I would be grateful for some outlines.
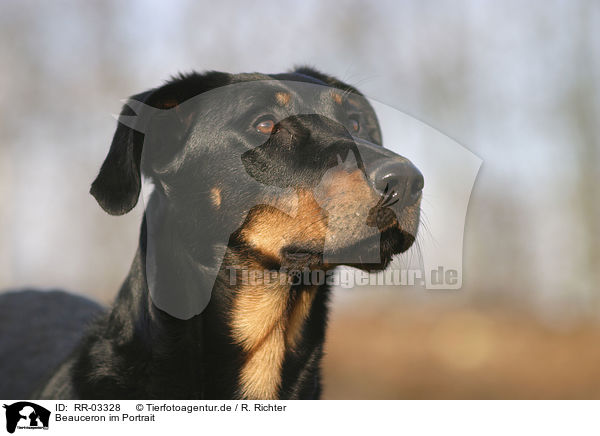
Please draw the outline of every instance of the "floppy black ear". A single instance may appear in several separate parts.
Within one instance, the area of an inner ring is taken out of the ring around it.
[[[182,74],[160,87],[131,97],[129,103],[124,106],[120,115],[125,120],[135,117],[139,122],[119,122],[108,154],[97,177],[93,183],[90,192],[105,211],[112,215],[122,215],[130,211],[137,203],[141,188],[141,178],[140,167],[145,134],[149,135],[153,146],[152,156],[169,156],[174,151],[193,121],[195,110],[193,105],[181,105],[187,100],[203,92],[229,83],[229,76],[224,73],[215,72]],[[138,101],[143,104],[135,104],[132,100]],[[136,125],[140,130],[136,130]]]
[[[140,163],[144,138],[143,134],[119,122],[112,141],[110,149],[97,177],[92,184],[90,192],[105,211],[112,215],[122,215],[130,211],[137,203],[141,187]],[[131,99],[145,103],[152,91],[147,92],[131,97]],[[126,104],[121,111],[121,116],[134,116],[137,114]]]

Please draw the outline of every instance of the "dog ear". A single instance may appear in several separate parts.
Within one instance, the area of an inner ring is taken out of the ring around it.
[[[193,73],[176,77],[161,87],[131,97],[122,110],[109,152],[96,179],[92,184],[90,191],[104,210],[112,215],[122,215],[130,211],[137,203],[141,188],[141,159],[146,135],[151,138],[152,151],[148,150],[154,160],[167,159],[174,153],[193,121],[196,111],[195,105],[182,104],[193,97],[210,89],[228,84],[228,75],[217,72],[208,72],[203,74]]]
[[[125,123],[119,122],[112,141],[110,149],[97,177],[92,184],[90,192],[105,211],[112,215],[122,215],[130,211],[137,203],[141,187],[140,165],[144,136],[141,132],[136,130]],[[127,103],[121,111],[120,117],[133,117],[137,115]],[[147,92],[133,96],[130,100],[145,103],[152,91]]]

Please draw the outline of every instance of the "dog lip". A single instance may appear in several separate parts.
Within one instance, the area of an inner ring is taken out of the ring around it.
[[[374,234],[361,239],[356,240],[347,245],[338,248],[325,251],[325,255],[333,255],[340,252],[350,250],[356,249],[365,250],[371,250],[376,248],[376,244],[380,239],[381,235],[380,231]]]
[[[306,260],[310,257],[311,257],[312,253],[308,252],[288,252],[284,253],[285,257],[291,260],[298,261]]]
[[[406,238],[411,238],[410,233],[395,226],[389,226],[374,234],[361,239],[356,240],[346,246],[331,250],[324,251],[325,256],[338,254],[342,252],[348,253],[355,252],[356,255],[360,255],[361,252],[369,252],[378,248],[381,249],[383,245],[391,238],[396,240],[394,244],[396,247],[387,253],[379,253],[383,255],[393,255],[400,254],[407,250],[414,241],[414,236],[410,242]]]
[[[281,249],[282,257],[292,261],[305,261],[311,258],[319,257],[323,254],[311,248],[298,246],[288,246]]]

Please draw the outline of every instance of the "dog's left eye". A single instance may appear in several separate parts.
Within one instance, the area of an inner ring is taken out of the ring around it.
[[[256,131],[262,134],[271,134],[275,124],[274,120],[267,118],[268,119],[263,119],[259,121],[255,124],[255,127]]]
[[[355,132],[359,132],[360,128],[360,124],[357,118],[350,118],[350,126],[351,126],[353,131]]]

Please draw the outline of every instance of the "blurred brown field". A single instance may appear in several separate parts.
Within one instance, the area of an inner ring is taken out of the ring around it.
[[[324,398],[331,399],[600,399],[600,326],[592,321],[581,321],[556,327],[546,325],[530,313],[503,306],[495,307],[441,307],[433,308],[429,305],[398,303],[375,304],[366,300],[333,312],[328,333],[324,363]]]

